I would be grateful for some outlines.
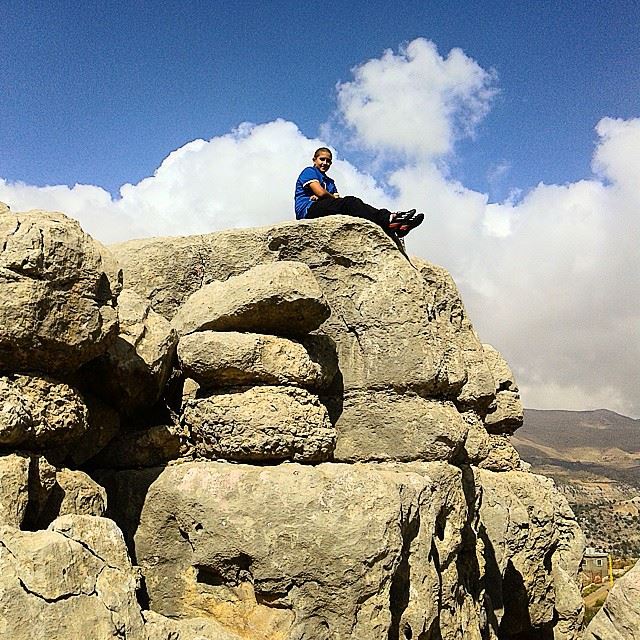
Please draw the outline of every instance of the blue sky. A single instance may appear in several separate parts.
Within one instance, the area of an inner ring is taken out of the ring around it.
[[[17,211],[37,207],[62,210],[79,219],[89,232],[106,242],[142,235],[172,235],[290,220],[293,182],[315,146],[326,142],[338,150],[333,172],[341,192],[350,191],[380,205],[423,208],[428,221],[408,237],[408,249],[451,270],[481,337],[501,350],[515,370],[527,407],[583,409],[605,407],[640,417],[637,381],[640,376],[640,281],[637,254],[640,166],[640,6],[636,0],[576,2],[378,2],[323,3],[119,2],[85,3],[0,1],[0,198]]]
[[[637,116],[640,87],[640,3],[634,1],[598,2],[404,2],[397,5],[379,1],[355,2],[300,3],[210,2],[19,2],[3,0],[0,29],[3,45],[1,74],[3,99],[0,103],[1,176],[40,185],[86,183],[97,184],[116,194],[121,185],[150,175],[170,151],[195,138],[209,138],[226,132],[244,121],[259,123],[281,118],[296,122],[304,134],[314,137],[335,107],[335,83],[349,79],[351,67],[419,36],[433,40],[442,54],[457,46],[486,69],[495,69],[500,94],[473,140],[465,141],[452,171],[469,187],[485,190],[498,199],[510,188],[525,189],[540,182],[561,183],[588,176],[596,123],[604,115],[627,118]],[[486,179],[498,163],[508,163],[510,170],[493,184]]]

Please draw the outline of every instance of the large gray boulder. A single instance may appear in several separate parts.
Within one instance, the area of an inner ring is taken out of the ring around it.
[[[151,301],[152,308],[168,318],[173,318],[189,296],[215,280],[226,280],[255,266],[280,261],[298,261],[308,264],[333,312],[322,326],[322,332],[335,340],[345,390],[377,388],[413,389],[426,396],[457,395],[466,403],[487,407],[496,393],[493,378],[484,360],[484,353],[465,311],[454,283],[444,269],[414,258],[409,261],[376,225],[345,216],[330,216],[319,220],[290,223],[256,229],[231,230],[213,234],[184,238],[135,240],[111,247],[126,272],[127,285]]]
[[[244,640],[248,636],[241,636],[229,631],[222,625],[214,620],[205,618],[196,618],[178,619],[168,618],[153,611],[142,611],[145,624],[146,640]]]
[[[60,497],[60,502],[57,516],[71,515],[104,516],[107,506],[107,495],[105,489],[85,473],[77,470],[62,469],[56,473],[56,480]]]
[[[226,280],[205,285],[186,300],[173,319],[172,324],[181,336],[197,331],[211,330],[259,332],[285,336],[306,334],[318,328],[330,316],[330,310],[313,274],[307,265],[297,262],[283,261],[276,263],[258,265],[238,276],[232,276]]]
[[[39,211],[15,213],[0,212],[0,371],[40,371],[50,373],[69,372],[104,352],[117,333],[116,299],[121,287],[121,274],[113,258],[105,248],[82,231],[80,225],[63,214]]]
[[[479,536],[487,574],[487,590],[499,630],[499,637],[533,637],[551,633],[556,640],[579,640],[584,607],[580,592],[577,577],[585,545],[584,537],[566,500],[550,479],[530,473],[515,471],[497,473],[487,470],[476,470],[478,481],[482,489],[482,500],[479,512]]]
[[[331,424],[326,409],[314,395],[301,388],[276,386],[257,386],[253,387],[243,387],[222,392],[214,392],[209,396],[188,401],[182,415],[182,420],[195,444],[195,452],[199,457],[249,461],[270,461],[287,460],[316,462],[329,459],[335,446],[335,430]]]
[[[616,581],[603,606],[596,614],[589,624],[585,633],[584,640],[640,640],[640,560],[630,571]]]
[[[135,555],[144,572],[152,609],[165,616],[181,618],[211,618],[242,637],[328,640],[437,637],[447,640],[462,637],[481,640],[485,627],[465,575],[465,564],[472,575],[476,552],[462,543],[468,515],[460,469],[441,463],[399,466],[323,464],[314,467],[292,464],[264,467],[208,462],[194,462],[167,467],[149,488],[135,536]],[[123,472],[123,485],[136,485],[135,474]]]
[[[495,388],[495,399],[490,406],[484,421],[487,430],[495,434],[511,434],[523,424],[524,412],[520,397],[519,391],[510,368],[500,353],[492,345],[484,344],[483,349],[485,361],[494,378]]]
[[[178,346],[178,355],[183,373],[197,382],[205,389],[214,387],[264,384],[273,385],[294,385],[306,387],[318,387],[324,379],[321,364],[313,361],[304,346],[296,341],[280,337],[249,333],[205,331],[182,336]]]
[[[14,640],[85,640],[89,638],[128,640],[145,640],[144,624],[136,598],[138,577],[130,562],[121,533],[111,520],[87,516],[65,516],[54,521],[48,531],[22,532],[9,527],[0,527],[0,636]]]

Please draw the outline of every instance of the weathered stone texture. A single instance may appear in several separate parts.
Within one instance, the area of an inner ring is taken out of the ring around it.
[[[0,457],[0,525],[7,525],[18,528],[22,526],[26,511],[29,498],[29,493],[28,489],[30,460],[25,456],[13,454]]]
[[[145,624],[146,640],[246,640],[246,636],[242,637],[225,629],[221,624],[210,618],[198,618],[176,619],[168,618],[153,611],[142,611]]]
[[[32,211],[24,213],[0,213],[0,279],[2,302],[0,306],[0,369],[12,371],[40,371],[50,373],[69,372],[102,353],[114,338],[118,327],[115,301],[121,287],[121,273],[107,250],[82,231],[79,224],[60,213]]]
[[[304,389],[293,387],[268,386],[231,389],[224,392],[216,392],[207,397],[188,401],[182,415],[182,420],[189,432],[198,456],[208,458],[221,458],[233,460],[276,460],[319,461],[329,459],[335,445],[335,430],[331,424],[326,410],[317,398]]]
[[[511,434],[523,424],[524,412],[518,388],[510,368],[500,353],[490,345],[484,343],[483,347],[484,359],[494,379],[495,398],[490,405],[484,421],[488,431],[494,434]]]
[[[55,521],[47,531],[23,532],[7,527],[0,527],[0,636],[17,640],[85,640],[89,638],[132,640],[145,640],[143,622],[136,599],[137,576],[129,560],[121,533],[111,520],[87,516],[66,516]]]
[[[231,631],[258,640],[272,638],[332,640],[418,637],[431,632],[446,640],[461,637],[456,629],[465,629],[465,638],[480,640],[481,621],[457,569],[467,515],[467,506],[458,470],[444,463],[418,464],[405,471],[396,466],[325,464],[313,467],[290,464],[264,468],[199,461],[168,467],[150,487],[135,539],[137,559],[145,573],[152,609],[164,615],[182,617],[213,617]]]
[[[583,614],[583,605],[578,587],[577,576],[584,548],[584,537],[565,499],[555,488],[552,481],[542,476],[516,471],[497,473],[486,470],[478,470],[478,479],[482,489],[482,501],[480,511],[481,538],[484,544],[483,554],[487,565],[487,589],[499,627],[499,637],[510,637],[518,634],[555,632],[555,638],[565,640],[578,640]]]
[[[212,279],[227,280],[211,286],[221,287],[243,268],[248,279],[251,267],[279,261],[296,261],[308,264],[333,312],[319,330],[334,343],[339,369],[334,385],[322,394],[338,430],[337,451],[347,451],[342,459],[391,459],[390,450],[401,450],[401,460],[420,459],[426,448],[426,460],[454,458],[467,429],[453,409],[475,412],[483,420],[489,411],[494,432],[500,433],[511,428],[516,407],[509,405],[507,396],[496,402],[496,383],[482,346],[473,329],[451,276],[442,268],[412,257],[411,263],[375,225],[337,215],[307,223],[283,224],[275,227],[246,230],[239,250],[239,231],[217,233],[190,239],[191,245],[183,239],[137,241],[113,247],[127,273],[128,285],[151,300],[152,307],[168,317],[183,314],[189,295],[201,296]],[[408,426],[393,414],[402,405],[397,396],[409,395],[406,404],[417,404],[412,394],[441,403],[446,420],[439,426],[427,418],[432,445],[421,441],[415,418]],[[385,423],[390,420],[419,448],[410,451],[409,443],[388,446],[390,440],[380,435],[386,432],[392,440],[397,440]],[[368,431],[378,435],[375,447],[354,434]],[[365,443],[360,454],[353,454],[351,441],[340,442],[343,436]],[[355,406],[357,393],[364,399],[376,395],[373,405]],[[218,259],[232,252],[236,257],[234,268]],[[369,423],[354,424],[349,415],[352,409]],[[150,266],[172,262],[171,270],[161,266],[155,274]],[[202,278],[186,277],[198,265]],[[497,366],[491,353],[491,367]]]
[[[466,435],[468,427],[452,402],[428,400],[414,394],[399,394],[393,391],[346,392],[343,402],[342,410],[336,423],[337,438],[335,459],[339,461],[404,461],[421,460],[425,461],[450,460],[459,452]]]
[[[189,238],[139,240],[112,247],[126,271],[128,285],[150,300],[153,308],[170,319],[187,298],[214,280],[225,280],[256,265],[278,261],[299,261],[309,265],[332,311],[332,315],[322,324],[322,332],[335,342],[345,391],[387,388],[413,390],[425,396],[459,396],[461,402],[481,409],[488,406],[495,395],[493,378],[485,362],[482,348],[467,317],[454,283],[443,268],[412,258],[418,269],[398,251],[396,245],[375,225],[341,216],[331,216],[308,223],[299,222],[258,229],[225,232]]]
[[[330,310],[313,274],[307,265],[297,262],[283,261],[278,263],[260,264],[238,276],[232,276],[226,280],[205,285],[187,299],[172,320],[172,324],[181,336],[197,331],[209,330],[258,332],[279,335],[303,335],[316,329],[330,316]]]
[[[61,499],[58,514],[60,516],[71,514],[76,515],[101,516],[105,515],[107,504],[107,495],[105,490],[85,473],[77,470],[62,469],[56,473],[56,481],[58,485]]]
[[[301,343],[280,337],[248,333],[204,331],[183,336],[178,344],[178,354],[182,369],[185,375],[195,380],[205,389],[215,387],[263,384],[272,385],[295,385],[307,387],[318,387],[323,379],[321,365],[313,361]]]
[[[70,444],[89,429],[87,408],[81,395],[68,385],[50,378],[22,375],[0,376],[0,444],[32,448],[36,450]]]

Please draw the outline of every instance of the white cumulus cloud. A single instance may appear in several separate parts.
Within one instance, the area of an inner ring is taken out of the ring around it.
[[[373,150],[394,151],[412,157],[428,158],[450,153],[457,138],[472,134],[475,126],[489,111],[491,98],[495,95],[494,74],[483,69],[460,49],[454,49],[445,57],[440,56],[434,43],[419,37],[400,49],[399,53],[388,50],[378,59],[372,59],[352,69],[355,80],[338,85],[338,106],[346,124],[353,128],[359,143]]]

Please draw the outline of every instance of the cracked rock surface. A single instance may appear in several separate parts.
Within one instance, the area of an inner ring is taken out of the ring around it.
[[[136,557],[145,574],[152,610],[169,617],[212,617],[234,633],[257,640],[272,638],[333,640],[419,637],[429,631],[445,639],[457,637],[453,620],[466,620],[470,638],[480,639],[478,611],[456,568],[463,554],[462,534],[467,521],[467,507],[459,470],[443,463],[403,465],[322,464],[314,467],[292,464],[265,467],[196,461],[166,468],[149,488],[135,539]]]
[[[583,608],[576,577],[584,543],[575,518],[551,482],[528,472],[508,438],[523,420],[518,388],[504,359],[477,337],[452,278],[442,267],[406,256],[375,224],[340,216],[190,237],[135,240],[113,248],[124,267],[127,289],[121,292],[120,273],[108,253],[62,213],[16,213],[0,208],[0,637],[35,640],[241,640],[579,640]]]
[[[307,265],[299,262],[283,261],[278,263],[259,264],[240,275],[230,277],[224,281],[211,282],[189,296],[173,318],[171,323],[180,336],[204,330],[259,332],[285,336],[306,334],[318,328],[331,313],[312,272]]]
[[[0,212],[0,285],[3,291],[0,313],[0,369],[16,371],[34,370],[49,373],[69,372],[102,353],[115,337],[118,325],[115,301],[121,287],[122,275],[109,252],[84,232],[78,223],[60,213],[31,211],[23,213]]]
[[[215,387],[266,384],[271,385],[293,385],[305,387],[318,387],[322,382],[324,377],[321,365],[313,360],[303,345],[296,341],[275,336],[250,333],[205,331],[181,337],[178,347],[178,354],[184,375],[193,379],[205,389]]]
[[[143,621],[136,599],[137,576],[129,560],[121,533],[113,521],[102,518],[69,515],[58,519],[46,531],[22,532],[6,526],[0,528],[0,636],[17,640],[84,640],[88,638],[145,640]]]
[[[391,416],[401,406],[396,397],[409,393],[439,402],[449,400],[458,412],[473,411],[482,423],[490,412],[499,431],[506,422],[515,429],[519,404],[496,403],[496,389],[518,395],[515,383],[507,391],[504,371],[493,352],[487,356],[466,313],[455,283],[445,269],[419,259],[408,260],[377,226],[342,216],[330,216],[310,222],[287,223],[258,229],[235,230],[187,238],[137,240],[110,247],[123,265],[128,285],[150,301],[153,310],[182,325],[188,300],[201,300],[204,308],[209,285],[217,289],[259,269],[279,264],[304,263],[309,267],[332,312],[317,332],[334,342],[339,369],[333,388],[322,395],[332,412],[338,435],[337,449],[341,450],[343,434],[348,439],[352,423],[343,406],[345,397],[378,392],[374,414]],[[376,423],[371,426],[377,433],[376,449],[367,459],[388,459],[383,452],[397,447],[394,431]],[[456,416],[440,432],[452,432],[451,443],[440,447],[441,459],[447,459],[465,436]],[[420,449],[404,454],[402,459],[420,459]],[[193,327],[205,328],[199,321]]]

